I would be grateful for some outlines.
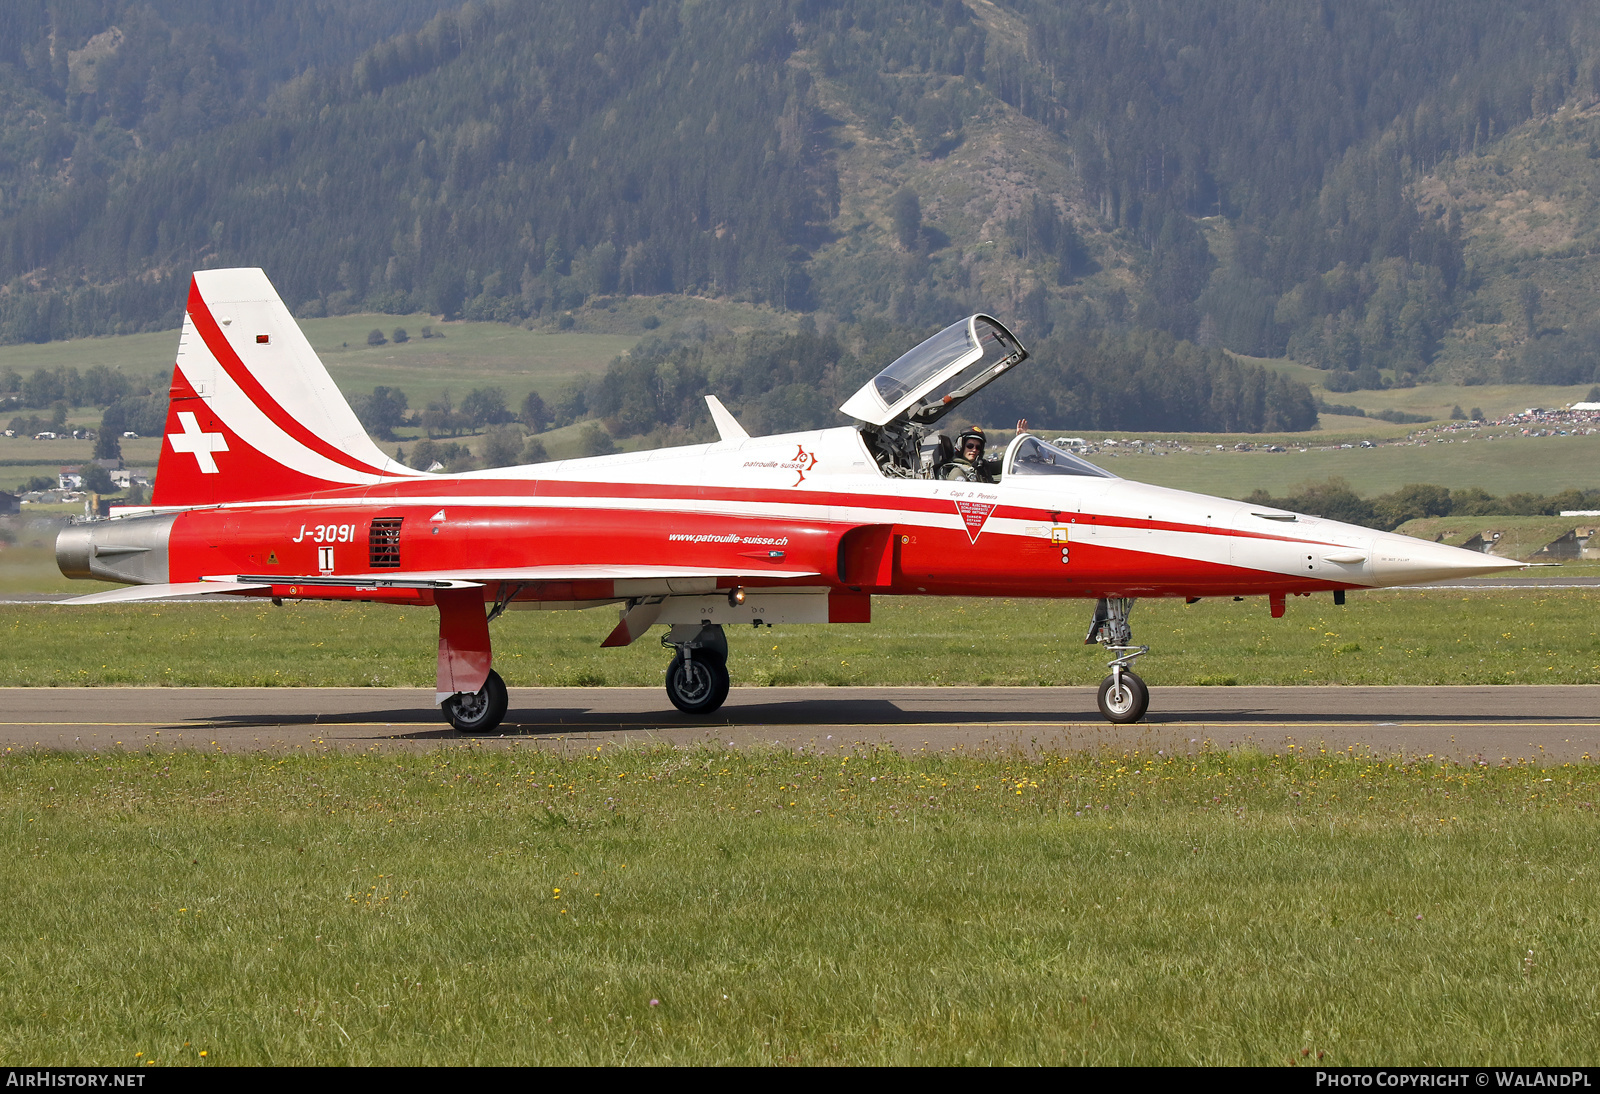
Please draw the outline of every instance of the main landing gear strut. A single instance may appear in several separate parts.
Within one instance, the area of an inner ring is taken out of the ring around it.
[[[1133,645],[1129,616],[1135,603],[1134,598],[1103,598],[1098,600],[1085,644],[1102,643],[1105,649],[1119,655],[1107,664],[1113,671],[1101,682],[1096,700],[1102,715],[1110,722],[1124,724],[1137,722],[1146,714],[1149,701],[1148,688],[1140,677],[1132,671],[1133,662],[1150,651],[1148,645]]]
[[[678,709],[688,714],[707,714],[719,708],[727,697],[731,681],[726,666],[728,647],[722,626],[715,624],[675,624],[661,640],[663,646],[676,650],[666,674],[666,689],[670,700]]]
[[[493,610],[486,616],[482,591],[476,588],[448,588],[436,590],[434,596],[440,615],[436,700],[452,727],[462,734],[487,734],[499,727],[508,710],[508,693],[502,678],[492,668],[492,651],[488,623],[503,610],[509,596],[497,602]]]

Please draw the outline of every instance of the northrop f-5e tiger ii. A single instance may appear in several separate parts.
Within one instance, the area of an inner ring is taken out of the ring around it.
[[[1086,600],[1094,605],[1088,638],[1114,655],[1097,700],[1111,722],[1137,722],[1149,704],[1128,619],[1137,598],[1266,597],[1278,618],[1288,596],[1407,585],[1482,574],[1519,565],[1477,553],[1282,510],[1125,480],[1021,428],[988,466],[952,449],[939,424],[976,392],[1027,361],[1027,351],[1000,321],[979,313],[953,324],[891,362],[841,407],[853,425],[752,438],[713,396],[706,397],[721,439],[711,443],[452,474],[420,472],[390,459],[370,439],[261,269],[230,269],[194,273],[171,382],[169,406],[152,502],[63,530],[55,548],[62,573],[134,586],[77,598],[74,603],[107,603],[194,594],[432,606],[439,610],[436,702],[461,733],[491,732],[507,714],[507,690],[493,663],[490,623],[506,609],[620,608],[604,646],[626,646],[662,624],[668,697],[683,712],[705,715],[721,706],[729,689],[727,627],[870,622],[874,596],[995,596]]]

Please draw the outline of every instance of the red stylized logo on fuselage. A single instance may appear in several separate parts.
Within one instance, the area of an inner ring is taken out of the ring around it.
[[[802,446],[797,444],[797,455],[785,465],[789,466],[798,471],[798,477],[793,486],[797,486],[804,481],[807,473],[815,467],[818,461],[815,453],[807,453]]]

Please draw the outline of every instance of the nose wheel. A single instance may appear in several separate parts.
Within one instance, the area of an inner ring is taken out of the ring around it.
[[[1148,710],[1149,696],[1148,688],[1139,676],[1128,669],[1108,676],[1102,681],[1098,689],[1097,702],[1102,715],[1110,722],[1120,724],[1134,723],[1140,720]]]
[[[444,701],[443,709],[452,727],[462,734],[479,734],[490,733],[498,727],[505,717],[508,707],[508,692],[503,680],[497,672],[490,670],[483,687],[475,694],[457,694]]]

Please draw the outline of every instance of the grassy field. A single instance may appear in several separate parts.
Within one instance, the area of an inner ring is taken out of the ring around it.
[[[448,390],[456,402],[476,387],[501,386],[514,408],[531,389],[552,399],[566,382],[603,371],[609,362],[638,343],[641,334],[532,331],[504,324],[472,322],[441,323],[426,316],[356,315],[302,322],[305,329],[336,383],[347,396],[368,393],[377,385],[399,386],[413,408],[422,408]],[[34,368],[75,367],[109,364],[146,380],[159,369],[171,368],[178,332],[161,333],[0,348],[0,371],[10,367],[27,376]],[[54,477],[61,466],[79,464],[92,458],[94,442],[0,437],[0,489],[10,489],[37,476]],[[123,456],[126,466],[156,470],[160,438],[123,439]],[[551,432],[544,440],[553,459],[578,455],[577,427]],[[372,347],[365,342],[374,326],[391,335],[396,327],[406,327],[410,342]],[[68,417],[70,426],[97,428],[102,413],[96,408],[79,408]],[[421,326],[431,324],[443,338],[420,339]],[[397,434],[407,443],[421,434],[419,429],[403,429]]]
[[[1257,358],[1240,356],[1240,360],[1265,366],[1310,386],[1314,394],[1331,404],[1354,405],[1365,411],[1397,410],[1447,420],[1453,408],[1460,407],[1468,414],[1473,407],[1481,408],[1489,418],[1500,418],[1532,407],[1553,408],[1584,400],[1592,385],[1561,386],[1524,384],[1474,384],[1422,383],[1413,387],[1335,392],[1327,390],[1321,382],[1329,374],[1312,366],[1280,358]]]
[[[1,844],[8,855],[6,992],[0,998],[0,1056],[13,1065],[909,1063],[1246,1064],[1591,1064],[1600,1007],[1600,886],[1593,854],[1595,766],[1463,768],[1328,753],[976,757],[845,750],[831,754],[622,749],[576,755],[453,748],[420,755],[7,754],[0,758]]]
[[[1286,618],[1272,621],[1265,600],[1141,601],[1133,618],[1136,638],[1154,647],[1138,668],[1149,684],[1600,684],[1600,588],[1538,591],[1360,593],[1339,609],[1327,598],[1291,598]],[[432,609],[257,603],[137,605],[84,608],[37,605],[0,605],[0,685],[6,686],[432,686],[438,617]],[[1088,603],[879,597],[870,625],[730,630],[730,669],[735,685],[1092,685],[1105,674],[1105,653],[1082,644],[1091,607]],[[496,667],[512,686],[659,686],[669,656],[650,635],[626,649],[602,650],[598,644],[616,621],[614,609],[579,612],[511,612],[495,623]]]
[[[500,323],[463,321],[444,322],[429,315],[358,314],[297,321],[344,391],[365,392],[379,384],[402,387],[416,406],[422,406],[447,388],[458,397],[474,387],[497,384],[520,400],[530,387],[549,397],[567,380],[592,374],[638,343],[652,321],[655,333],[666,337],[690,321],[738,331],[793,327],[794,317],[752,305],[684,297],[611,298],[573,311],[574,329],[557,333],[552,322],[532,329]],[[108,366],[143,379],[172,367],[179,333],[172,331],[34,344],[0,346],[0,370],[13,369],[25,375],[39,368]],[[396,328],[405,328],[410,341],[369,347],[366,337],[374,328],[391,337]],[[427,325],[440,337],[423,339],[420,332]]]
[[[1243,497],[1258,487],[1281,497],[1297,484],[1341,476],[1366,497],[1386,493],[1408,483],[1434,483],[1455,489],[1477,485],[1496,495],[1522,491],[1549,495],[1568,488],[1592,489],[1600,485],[1600,435],[1527,437],[1496,432],[1496,440],[1482,434],[1470,440],[1471,432],[1431,440],[1425,445],[1391,445],[1372,448],[1290,450],[1284,453],[1202,450],[1164,454],[1097,453],[1091,458],[1122,477],[1225,497]]]
[[[384,329],[392,333],[395,317],[362,316],[307,321],[308,333],[335,382],[347,393],[368,393],[377,385],[398,386],[419,409],[448,389],[457,402],[474,387],[502,386],[514,406],[532,389],[551,399],[566,381],[600,372],[615,357],[630,350],[639,340],[637,335],[546,333],[501,324],[471,323],[439,325],[448,337],[421,340],[413,327],[408,343],[369,347],[366,342],[367,331],[380,320],[389,320]],[[340,329],[360,326],[359,332]]]
[[[493,322],[442,322],[425,315],[404,316],[359,314],[301,321],[302,328],[338,384],[347,392],[368,392],[377,384],[400,386],[418,408],[447,388],[458,398],[474,387],[500,385],[519,400],[532,387],[549,396],[565,381],[601,370],[610,360],[632,348],[643,333],[551,333]],[[143,378],[171,368],[177,348],[178,331],[0,347],[0,370],[11,368],[25,375],[37,368],[75,367],[81,370],[102,363]],[[398,326],[407,330],[410,341],[368,347],[367,334],[376,327],[390,337]],[[419,334],[426,324],[444,336],[424,340]]]

